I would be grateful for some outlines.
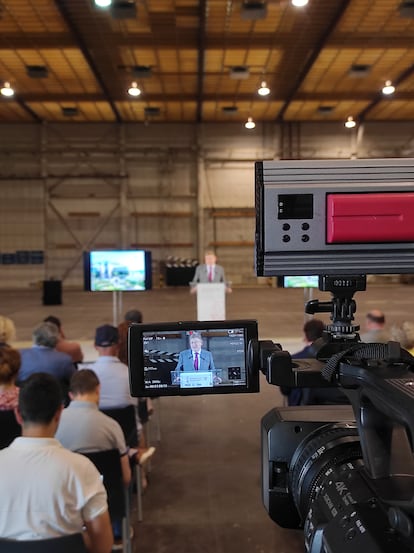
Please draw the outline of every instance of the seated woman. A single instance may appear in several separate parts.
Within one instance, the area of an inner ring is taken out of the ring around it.
[[[15,326],[12,320],[7,317],[0,315],[0,347],[9,346],[12,341],[16,339],[16,333]]]
[[[0,347],[0,411],[12,410],[17,406],[19,390],[15,384],[16,379],[20,366],[21,359],[18,351],[10,347]]]

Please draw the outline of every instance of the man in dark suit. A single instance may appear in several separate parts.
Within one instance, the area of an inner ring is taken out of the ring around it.
[[[225,277],[224,268],[220,265],[216,265],[217,258],[214,252],[209,250],[205,254],[205,263],[197,266],[193,279],[190,283],[192,293],[196,291],[196,285],[199,283],[225,283]],[[226,291],[231,293],[231,288],[228,286],[226,286]]]
[[[202,349],[203,341],[201,334],[198,332],[193,332],[190,337],[190,349],[180,352],[178,362],[175,371],[207,371],[214,370],[215,368],[212,354],[209,351]]]

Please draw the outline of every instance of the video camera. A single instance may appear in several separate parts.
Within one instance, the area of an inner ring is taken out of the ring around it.
[[[258,392],[258,375],[261,370],[270,384],[293,387],[340,387],[351,405],[291,407],[273,409],[262,418],[262,499],[271,519],[285,528],[304,528],[306,551],[310,553],[414,552],[414,398],[413,357],[395,342],[384,344],[362,344],[354,320],[356,305],[353,294],[366,289],[366,274],[414,273],[414,160],[396,160],[302,161],[272,161],[256,163],[255,183],[256,221],[256,271],[258,276],[319,275],[319,289],[332,293],[330,302],[311,301],[306,306],[307,313],[330,312],[331,321],[322,338],[315,343],[315,358],[295,361],[278,343],[258,340],[256,321],[186,322],[131,326],[129,335],[130,379],[132,395],[147,396],[245,392]],[[200,333],[214,360],[214,368],[197,375],[183,377],[174,370],[194,331]]]
[[[256,343],[257,357],[265,361],[261,367],[271,384],[296,387],[340,386],[352,405],[273,409],[262,419],[262,491],[264,504],[272,519],[280,525],[289,528],[304,527],[306,550],[311,553],[413,551],[414,477],[413,443],[414,421],[414,359],[394,341],[384,344],[364,344],[359,341],[358,327],[352,324],[356,307],[353,294],[366,288],[366,274],[414,272],[414,160],[350,160],[352,161],[265,162],[256,164],[256,274],[266,276],[319,274],[319,289],[332,293],[331,302],[310,301],[305,308],[308,313],[331,312],[331,322],[322,338],[315,343],[315,358],[302,361],[295,360],[277,345]]]

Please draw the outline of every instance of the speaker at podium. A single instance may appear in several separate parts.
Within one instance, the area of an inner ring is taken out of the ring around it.
[[[197,320],[201,321],[216,320],[225,320],[226,318],[225,298],[226,292],[226,284],[221,282],[219,283],[199,283],[196,285],[197,301]]]

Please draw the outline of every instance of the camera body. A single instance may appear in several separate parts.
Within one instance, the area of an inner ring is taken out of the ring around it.
[[[311,553],[414,551],[414,467],[413,454],[414,432],[413,358],[397,345],[361,345],[357,326],[353,325],[356,304],[353,298],[355,292],[365,290],[366,274],[413,273],[414,266],[414,159],[374,159],[369,160],[307,161],[265,161],[256,163],[255,175],[256,223],[256,273],[261,276],[319,275],[319,288],[332,294],[331,302],[308,301],[306,311],[312,314],[323,311],[331,313],[331,321],[323,338],[314,344],[315,358],[297,361],[278,345],[267,342],[252,345],[252,357],[256,358],[269,383],[282,386],[307,387],[340,386],[352,407],[316,407],[273,409],[262,420],[262,500],[271,518],[279,525],[290,528],[304,528],[306,550]]]
[[[301,467],[296,469],[301,473],[307,464],[312,463],[311,476],[307,483],[309,487],[305,495],[314,494],[314,484],[318,477],[321,470],[322,453],[333,448],[333,442],[331,434],[357,436],[357,432],[352,407],[343,405],[333,408],[329,406],[289,407],[272,409],[263,417],[261,429],[262,447],[262,497],[264,505],[270,516],[278,525],[287,528],[298,528],[303,527],[303,517],[297,508],[294,491],[293,472],[294,460],[301,456],[302,451],[310,449],[306,446],[312,438],[320,437],[329,433],[328,447],[325,443],[322,450],[320,444],[312,451],[307,459],[300,462]],[[358,446],[358,454],[360,459],[361,452]]]
[[[385,345],[382,352],[374,355],[385,359],[368,359],[365,352],[360,363],[354,359],[350,364],[344,355],[338,370],[338,382],[343,382],[343,389],[350,399],[353,406],[317,406],[274,408],[262,418],[262,502],[274,522],[285,528],[304,528],[305,550],[310,553],[341,552],[349,551],[379,553],[395,551],[404,552],[414,551],[413,528],[414,498],[414,467],[412,449],[412,421],[410,413],[414,398],[411,391],[414,384],[412,376],[413,361],[402,352],[400,359],[387,357]],[[311,374],[317,365],[307,361],[303,368],[292,362],[292,371],[297,385],[302,384],[301,374],[306,373],[305,382],[312,385]],[[314,385],[319,385],[320,373],[315,369]],[[354,348],[366,349],[366,345],[358,343]],[[269,364],[275,363],[275,358],[270,355]],[[286,372],[280,383],[286,384]]]

